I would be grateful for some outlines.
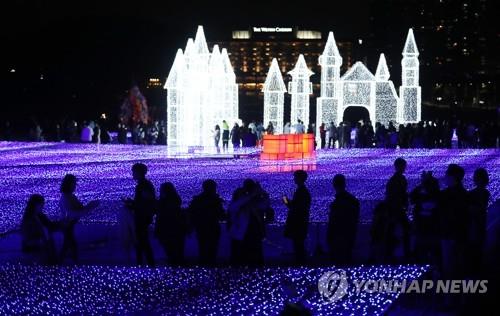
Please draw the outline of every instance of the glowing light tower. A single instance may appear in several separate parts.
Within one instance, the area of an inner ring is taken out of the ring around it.
[[[419,122],[421,119],[421,88],[419,85],[419,63],[418,56],[419,54],[412,29],[409,30],[402,54],[403,58],[401,62],[402,66],[402,84],[400,88],[400,104],[398,114],[398,122],[403,123],[410,123]]]
[[[193,48],[193,55],[192,70],[189,85],[192,88],[186,93],[192,93],[194,100],[193,107],[195,120],[190,123],[186,122],[185,127],[192,126],[195,131],[193,139],[188,142],[189,145],[194,146],[210,145],[209,140],[205,135],[210,135],[211,126],[208,118],[212,117],[214,109],[210,105],[210,93],[209,86],[210,82],[209,65],[210,54],[205,36],[204,31],[202,26],[198,26],[197,33],[196,32]]]
[[[236,82],[236,77],[228,55],[226,48],[223,48],[221,54],[222,61],[224,72],[224,108],[223,115],[220,121],[225,120],[231,125],[239,119],[238,98],[238,86]]]
[[[337,47],[334,37],[333,32],[329,32],[328,38],[323,52],[319,59],[319,63],[321,67],[321,88],[320,97],[317,98],[316,133],[317,137],[317,143],[320,144],[320,135],[319,128],[322,123],[328,124],[332,122],[336,124],[338,120],[337,117],[342,114],[339,113],[340,77],[340,68],[342,64],[342,58]]]
[[[235,121],[238,117],[238,89],[232,67],[225,49],[220,52],[218,45],[214,46],[212,54],[210,53],[204,34],[203,28],[199,25],[194,41],[190,38],[187,43],[184,54],[179,50],[164,87],[168,90],[167,104],[168,122],[168,129],[167,141],[169,146],[176,147],[183,151],[189,146],[202,146],[209,147],[213,146],[212,132],[216,124],[221,124],[223,119]]]
[[[288,73],[292,76],[292,81],[289,82],[288,91],[291,95],[291,118],[290,122],[293,123],[300,119],[307,129],[309,122],[309,97],[312,92],[312,84],[309,78],[314,73],[308,69],[304,56],[300,54],[295,68]]]
[[[178,49],[173,65],[165,83],[164,89],[168,89],[168,94],[167,125],[167,132],[169,139],[169,145],[174,146],[183,146],[183,141],[182,137],[183,133],[181,129],[183,121],[183,111],[185,111],[183,100],[183,95],[185,83],[186,67],[185,61],[182,49]]]
[[[220,119],[224,117],[225,82],[225,78],[224,67],[218,44],[214,46],[210,57],[209,66],[210,79],[209,84],[209,103],[204,108],[205,113],[204,120],[205,125],[204,130],[214,130],[216,124],[221,125],[222,120]],[[210,139],[204,136],[203,141],[205,146],[213,145],[213,143],[207,143]]]
[[[375,106],[375,121],[388,126],[389,122],[394,122],[397,120],[398,100],[399,98],[396,92],[393,82],[389,80],[390,76],[385,57],[383,53],[380,56],[378,65],[376,70],[375,77],[376,82],[375,85],[375,93],[376,97]]]
[[[281,134],[283,130],[284,102],[284,93],[286,93],[286,87],[276,59],[274,57],[263,87],[264,99],[264,118],[263,123],[265,127],[270,121],[274,128],[275,134]]]

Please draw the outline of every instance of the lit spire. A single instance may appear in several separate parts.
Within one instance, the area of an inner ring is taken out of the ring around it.
[[[225,74],[229,77],[231,81],[235,81],[236,77],[230,60],[226,48],[223,48],[221,52],[221,57],[224,69]]]
[[[194,46],[194,42],[192,38],[188,38],[188,39],[185,50],[185,54],[188,55],[192,54],[193,52]]]
[[[284,83],[282,75],[280,71],[278,63],[276,59],[277,58],[273,58],[270,68],[265,81],[264,86],[262,91],[265,92],[286,92],[286,87]]]
[[[178,49],[175,59],[164,86],[165,89],[178,88],[181,83],[182,85],[181,79],[182,81],[182,76],[185,70],[185,62],[184,55],[182,51],[182,49]]]
[[[204,33],[203,27],[200,25],[198,27],[194,42],[194,52],[197,54],[209,54],[209,52],[207,42]]]
[[[326,44],[322,55],[326,57],[330,57],[333,56],[338,57],[336,56],[341,57],[334,37],[333,32],[329,32]]]
[[[297,76],[299,77],[306,76],[308,77],[314,74],[307,66],[306,62],[304,58],[303,54],[300,54],[297,62],[294,69],[287,73],[293,76]]]
[[[380,55],[380,56],[375,76],[377,81],[387,81],[390,77],[390,75],[386,61],[385,56],[382,52]]]
[[[414,36],[413,30],[414,29],[410,28],[407,36],[403,51],[403,56],[415,57],[419,55],[418,49],[416,43]]]
[[[225,72],[224,71],[224,67],[219,47],[216,43],[213,48],[211,56],[209,62],[210,71],[212,71],[217,74]]]

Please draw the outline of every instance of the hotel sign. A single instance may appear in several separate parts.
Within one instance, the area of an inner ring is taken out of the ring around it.
[[[293,32],[293,29],[288,27],[253,27],[253,32],[262,33],[284,33]]]

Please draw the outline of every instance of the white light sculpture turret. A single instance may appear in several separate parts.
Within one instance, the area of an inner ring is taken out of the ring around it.
[[[212,106],[203,108],[205,112],[204,117],[204,130],[214,130],[215,125],[221,124],[220,118],[224,117],[225,77],[224,68],[222,58],[218,45],[214,45],[209,62],[209,72],[211,76],[209,83],[209,104]],[[203,137],[204,146],[209,146],[212,144],[208,138]]]
[[[221,55],[223,65],[225,82],[224,90],[225,94],[224,101],[224,112],[223,118],[227,121],[230,126],[239,120],[238,97],[238,86],[236,82],[236,77],[227,52],[226,48],[223,48]]]
[[[182,146],[182,134],[183,132],[179,123],[183,121],[182,118],[184,114],[183,101],[183,95],[185,83],[185,77],[187,69],[182,49],[178,49],[175,59],[165,84],[164,88],[168,90],[168,97],[167,128],[167,133],[169,137],[169,144],[173,146]]]
[[[389,80],[390,76],[385,57],[383,53],[380,56],[375,75],[376,82],[375,93],[376,96],[375,101],[375,121],[388,126],[389,122],[393,122],[397,121],[398,97],[393,82]]]
[[[419,54],[412,29],[410,29],[408,33],[402,54],[403,56],[402,63],[402,85],[400,88],[400,105],[398,109],[398,121],[401,123],[410,123],[419,122],[421,119],[421,88],[419,85],[419,63],[418,56]]]
[[[323,122],[327,126],[331,123],[337,124],[339,114],[339,99],[341,90],[339,82],[340,78],[340,68],[342,64],[342,58],[337,47],[333,33],[334,32],[329,32],[328,38],[323,52],[319,59],[319,63],[321,67],[321,85],[320,96],[317,100],[316,123],[316,127],[317,143],[320,144],[320,126]]]
[[[262,90],[264,94],[264,117],[263,124],[266,126],[270,121],[273,125],[275,134],[279,134],[283,133],[284,100],[284,93],[286,93],[286,88],[276,58],[273,58],[271,65]]]
[[[300,54],[295,68],[288,73],[292,76],[292,81],[289,82],[288,91],[291,96],[291,118],[290,122],[296,122],[299,118],[307,128],[309,121],[309,102],[310,94],[312,94],[312,84],[309,78],[313,73],[307,66],[303,55]]]
[[[235,76],[226,50],[220,51],[218,45],[214,46],[212,54],[210,53],[204,34],[203,28],[199,25],[194,41],[190,38],[187,43],[184,54],[179,50],[164,88],[168,90],[167,105],[167,129],[168,133],[167,138],[168,145],[181,149],[191,146],[213,146],[212,132],[216,124],[221,125],[223,120],[230,122],[238,119],[238,88],[235,81]]]

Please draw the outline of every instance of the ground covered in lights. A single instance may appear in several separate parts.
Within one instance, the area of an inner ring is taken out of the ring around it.
[[[132,164],[139,161],[147,164],[150,170],[149,177],[158,188],[162,182],[169,181],[174,183],[182,197],[184,205],[188,204],[191,198],[200,191],[202,181],[209,178],[215,179],[219,186],[219,192],[225,201],[229,201],[233,190],[247,177],[258,180],[270,194],[278,223],[285,222],[286,210],[280,201],[283,194],[292,196],[294,188],[291,171],[298,169],[308,170],[310,175],[308,183],[313,199],[311,215],[311,221],[322,222],[327,221],[328,205],[334,196],[330,181],[335,173],[344,173],[347,178],[349,190],[362,201],[362,221],[369,222],[374,204],[383,198],[385,184],[393,171],[392,163],[396,157],[405,157],[408,162],[407,174],[410,189],[416,186],[422,170],[432,170],[438,178],[442,178],[446,167],[450,163],[458,163],[466,169],[466,188],[472,188],[472,173],[476,167],[485,167],[490,172],[492,200],[496,200],[500,195],[500,152],[494,149],[484,150],[448,150],[444,149],[424,150],[413,149],[403,150],[373,149],[358,149],[318,151],[316,159],[290,162],[267,162],[254,158],[228,159],[202,158],[190,159],[185,156],[173,156],[162,146],[109,145],[48,143],[20,143],[0,142],[0,212],[0,234],[17,228],[28,196],[33,193],[42,193],[47,199],[47,212],[52,216],[56,216],[60,182],[65,173],[73,173],[80,179],[77,194],[83,201],[98,199],[102,202],[99,208],[81,221],[86,222],[115,223],[118,208],[122,207],[121,198],[132,196],[134,185],[130,170]]]
[[[428,269],[423,266],[359,267],[345,269],[348,284],[347,295],[334,303],[324,300],[318,292],[318,281],[322,274],[329,271],[342,272],[333,268],[276,268],[272,269],[222,268],[205,269],[201,268],[159,268],[155,269],[137,268],[115,268],[96,266],[62,267],[48,267],[33,265],[7,264],[0,267],[0,314],[6,315],[15,314],[114,314],[139,313],[177,315],[274,315],[279,313],[287,302],[295,303],[300,302],[315,314],[328,315],[379,315],[388,309],[398,297],[398,293],[387,291],[377,292],[357,291],[353,280],[386,280],[409,281],[419,279]]]

